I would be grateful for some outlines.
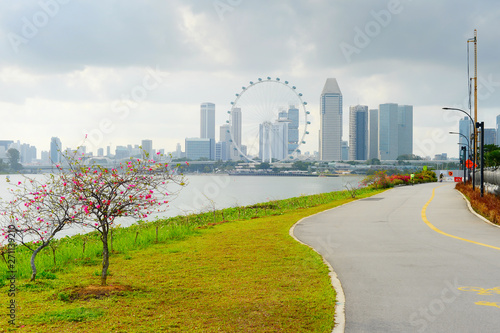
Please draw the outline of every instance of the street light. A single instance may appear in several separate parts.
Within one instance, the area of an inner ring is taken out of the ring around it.
[[[451,132],[450,130],[449,134],[457,134],[465,138],[467,142],[467,148],[469,152],[469,156],[470,154],[470,148],[469,139],[464,134],[457,132]],[[466,182],[466,168],[467,152],[464,151],[464,161],[463,159],[464,167],[464,185]],[[464,149],[465,151],[465,146],[463,146],[462,145],[461,150]]]
[[[470,121],[473,128],[474,134],[474,141],[472,146],[473,148],[473,157],[472,176],[472,183],[473,191],[475,188],[475,163],[476,165],[477,144],[475,141],[477,131],[476,128],[476,124],[474,120],[468,112],[464,110],[457,108],[444,107],[441,109],[449,111],[458,111],[463,113],[466,114]]]

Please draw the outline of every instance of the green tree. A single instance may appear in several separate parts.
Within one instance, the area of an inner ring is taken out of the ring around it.
[[[18,150],[14,148],[10,148],[7,152],[7,156],[9,160],[10,166],[10,167],[13,171],[17,171],[21,169],[22,169],[22,165],[19,163],[20,155],[19,151]]]
[[[263,162],[261,163],[256,166],[256,169],[270,169],[270,167],[271,167],[269,162]]]
[[[296,170],[305,171],[307,171],[311,163],[302,161],[296,161],[292,164],[292,168]]]

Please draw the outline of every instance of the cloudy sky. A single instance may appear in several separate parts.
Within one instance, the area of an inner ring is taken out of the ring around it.
[[[311,112],[310,134],[303,150],[318,151],[319,97],[327,77],[337,78],[344,97],[344,140],[348,140],[348,111],[350,105],[363,104],[375,109],[382,102],[414,105],[414,152],[425,156],[445,152],[454,157],[458,152],[458,137],[447,133],[458,130],[459,113],[441,111],[442,106],[468,108],[467,41],[478,29],[479,119],[485,121],[486,127],[495,127],[495,118],[500,112],[500,6],[493,0],[451,0],[435,1],[389,0],[379,1],[343,0],[126,0],[24,0],[0,2],[0,84],[1,140],[16,140],[37,146],[38,150],[48,150],[51,136],[59,136],[64,147],[76,147],[88,136],[85,144],[94,152],[100,147],[141,143],[141,139],[152,139],[154,149],[174,150],[177,142],[184,144],[184,138],[199,136],[199,106],[203,101],[216,103],[217,126],[225,122],[230,104],[242,87],[260,77],[279,77],[292,83],[302,92]]]

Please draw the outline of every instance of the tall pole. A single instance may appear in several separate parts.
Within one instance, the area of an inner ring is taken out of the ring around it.
[[[474,83],[474,122],[476,123],[478,122],[477,113],[477,60],[477,31],[475,28],[474,33],[474,66],[475,70]],[[474,149],[475,161],[477,161],[477,147],[478,137],[477,128],[475,125],[474,129],[475,133],[475,144]]]

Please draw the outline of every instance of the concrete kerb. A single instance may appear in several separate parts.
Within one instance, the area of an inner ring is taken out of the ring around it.
[[[469,210],[473,214],[484,222],[489,224],[495,227],[500,228],[500,225],[495,224],[490,221],[482,216],[476,212],[474,210],[471,205],[469,200],[467,199],[463,193],[456,189],[455,189],[462,197],[466,202]]]
[[[345,204],[340,206],[305,217],[296,222],[290,229],[289,232],[290,236],[300,243],[310,248],[317,253],[322,257],[323,261],[329,269],[329,274],[331,281],[331,283],[336,293],[336,299],[334,319],[334,325],[332,333],[344,333],[345,329],[345,295],[340,281],[336,273],[330,263],[315,249],[311,246],[303,242],[296,238],[294,234],[294,230],[297,225],[310,217],[328,212],[329,211],[345,205]],[[352,202],[346,203],[348,204]]]

